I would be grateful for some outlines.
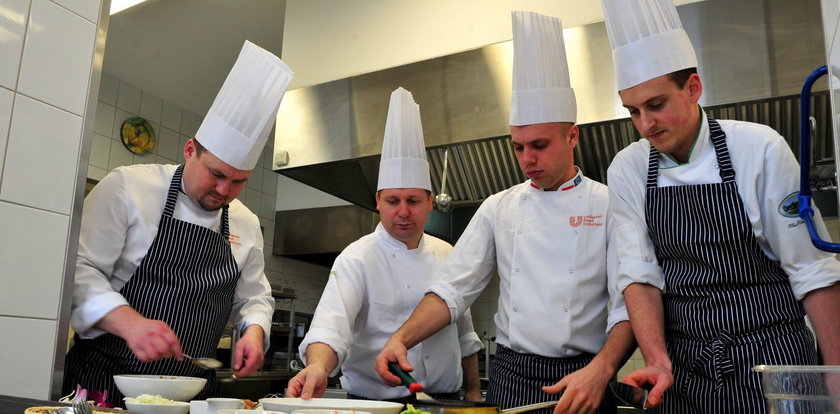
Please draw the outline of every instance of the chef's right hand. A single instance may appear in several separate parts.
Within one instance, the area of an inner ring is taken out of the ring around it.
[[[162,359],[171,358],[183,359],[183,352],[178,337],[165,322],[146,318],[129,306],[120,306],[105,316],[97,325],[101,328],[124,339],[131,350],[138,359],[143,362],[151,362]]]
[[[287,389],[285,397],[290,398],[295,398],[299,397],[305,400],[312,398],[322,397],[328,384],[328,376],[329,372],[322,368],[315,365],[310,365],[303,369],[288,382]]]
[[[389,371],[388,364],[391,362],[397,362],[401,369],[407,372],[414,371],[407,358],[407,347],[392,336],[385,345],[383,349],[376,359],[375,369],[380,376],[384,383],[390,386],[398,386],[402,385],[401,379]]]
[[[623,377],[622,382],[641,388],[650,389],[647,400],[647,408],[655,407],[661,404],[663,396],[666,390],[672,386],[674,382],[673,373],[669,370],[655,365],[651,365],[633,372]]]

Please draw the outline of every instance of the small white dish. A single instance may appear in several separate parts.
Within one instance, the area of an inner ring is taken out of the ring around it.
[[[188,414],[190,409],[190,404],[185,402],[175,402],[175,404],[148,404],[136,403],[125,401],[126,408],[130,411],[147,414]]]

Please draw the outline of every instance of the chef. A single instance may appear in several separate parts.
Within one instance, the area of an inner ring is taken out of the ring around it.
[[[374,369],[375,357],[388,338],[408,317],[427,289],[442,273],[444,261],[452,248],[449,244],[422,232],[433,204],[433,196],[418,105],[409,91],[399,87],[391,95],[380,164],[376,201],[381,220],[374,232],[350,244],[337,258],[313,318],[311,327],[299,348],[307,366],[289,382],[286,397],[319,397],[324,394],[328,376],[335,376],[340,367],[342,388],[349,392],[349,397],[382,400],[402,400],[410,394],[406,387],[393,388],[383,384]],[[444,399],[459,399],[458,392],[463,382],[466,399],[481,401],[477,356],[481,343],[473,328],[468,309],[456,323],[449,325],[411,350],[407,357],[415,368],[413,375],[433,397]]]
[[[766,413],[759,374],[750,370],[755,364],[810,365],[818,363],[814,339],[803,318],[810,316],[826,364],[840,364],[840,265],[833,255],[814,249],[802,220],[784,207],[796,199],[800,169],[784,138],[767,126],[752,123],[711,119],[698,104],[703,88],[694,51],[671,0],[602,0],[616,71],[616,85],[621,99],[642,139],[618,153],[609,168],[610,208],[615,220],[619,263],[619,287],[624,293],[634,333],[648,366],[624,378],[633,385],[654,384],[648,400],[651,405],[662,404],[662,413],[716,412]],[[818,212],[814,219],[823,235],[827,232]]]
[[[387,371],[387,362],[396,361],[407,371],[417,366],[405,358],[406,350],[458,317],[489,283],[496,268],[501,281],[496,322],[497,352],[490,368],[487,401],[505,408],[557,399],[562,391],[555,413],[615,412],[615,403],[605,393],[605,388],[635,347],[620,293],[609,289],[608,275],[609,261],[608,236],[611,224],[607,214],[608,188],[586,177],[574,164],[573,153],[579,137],[574,93],[570,86],[561,23],[557,18],[526,12],[513,12],[514,59],[510,125],[513,149],[520,167],[530,180],[489,197],[478,209],[447,261],[441,281],[434,283],[411,317],[389,340],[377,359],[377,370],[384,382],[395,386],[400,380]]]
[[[274,122],[282,96],[292,77],[292,71],[277,57],[246,40],[238,58],[194,138],[187,141],[183,149],[184,165],[136,165],[117,168],[104,178],[87,197],[82,217],[72,309],[72,324],[78,336],[66,359],[64,393],[75,389],[77,384],[88,390],[107,390],[109,403],[122,404],[122,396],[113,384],[113,374],[146,374],[206,377],[209,382],[197,399],[215,395],[215,371],[205,371],[183,358],[185,353],[193,357],[213,357],[224,327],[229,320],[243,332],[234,350],[233,368],[238,376],[247,376],[261,367],[274,305],[264,271],[263,242],[258,218],[236,199],[257,163]]]

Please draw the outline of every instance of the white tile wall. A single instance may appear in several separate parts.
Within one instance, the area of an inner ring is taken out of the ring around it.
[[[117,102],[117,108],[135,115],[139,113],[142,97],[142,91],[138,88],[122,81],[120,84]]]
[[[4,162],[4,158],[9,128],[14,95],[11,91],[1,88],[0,89],[0,180],[2,180],[2,173]]]
[[[177,158],[179,152],[182,148],[180,145],[179,137],[178,133],[165,127],[161,127],[158,132],[158,140],[156,144],[158,156],[159,155],[173,161]]]
[[[87,0],[51,0],[58,4],[59,4],[95,24],[98,23],[100,2]]]
[[[162,105],[162,117],[161,122],[162,126],[170,129],[174,131],[180,131],[182,111],[178,106],[168,101],[164,101]]]
[[[161,123],[162,103],[163,103],[162,99],[147,92],[142,92],[141,104],[139,114],[142,117],[155,124],[159,124]],[[156,131],[159,129],[156,125]]]
[[[115,107],[117,103],[119,90],[119,81],[115,78],[109,75],[103,73],[100,80],[99,101]]]
[[[26,42],[20,67],[18,92],[28,95],[71,112],[77,115],[82,115],[86,105],[93,52],[96,29],[95,25],[66,9],[46,0],[32,0],[32,4]]]
[[[0,221],[4,230],[0,235],[0,261],[3,265],[3,271],[0,277],[3,286],[15,286],[15,289],[0,289],[0,314],[4,315],[48,319],[57,319],[60,291],[62,284],[65,253],[68,234],[69,216],[34,209],[10,203],[0,202]]]
[[[180,129],[180,133],[188,137],[194,137],[201,123],[202,118],[197,115],[187,111],[183,111]]]
[[[94,125],[94,132],[108,137],[112,136],[116,119],[116,107],[108,104],[99,104],[96,109]]]
[[[111,141],[112,141],[109,137],[96,133],[92,134],[92,142],[89,163],[91,165],[103,169],[107,169],[110,155]]]
[[[0,85],[7,88],[14,89],[17,83],[18,71],[21,53],[30,5],[30,0],[0,0],[0,7],[4,8],[4,13],[0,17],[0,31],[3,35],[3,40],[0,44],[0,59],[3,63],[0,67]]]
[[[82,122],[80,117],[19,94],[15,101],[2,179],[0,183],[0,199],[61,213],[69,214],[74,192]],[[37,168],[48,168],[50,173],[37,173]]]
[[[3,394],[38,399],[50,399],[49,393],[54,357],[54,342],[49,338],[55,338],[58,323],[54,320],[44,320],[7,317],[0,317],[0,332],[13,333],[2,336],[3,352],[0,352],[0,382]]]

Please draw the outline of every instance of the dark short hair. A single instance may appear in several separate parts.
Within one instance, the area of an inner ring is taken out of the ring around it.
[[[673,72],[668,75],[669,79],[672,81],[681,89],[684,87],[691,75],[698,73],[696,67],[681,70]]]
[[[193,141],[195,145],[196,151],[196,155],[199,156],[206,150],[199,142],[197,139],[193,138]]]

